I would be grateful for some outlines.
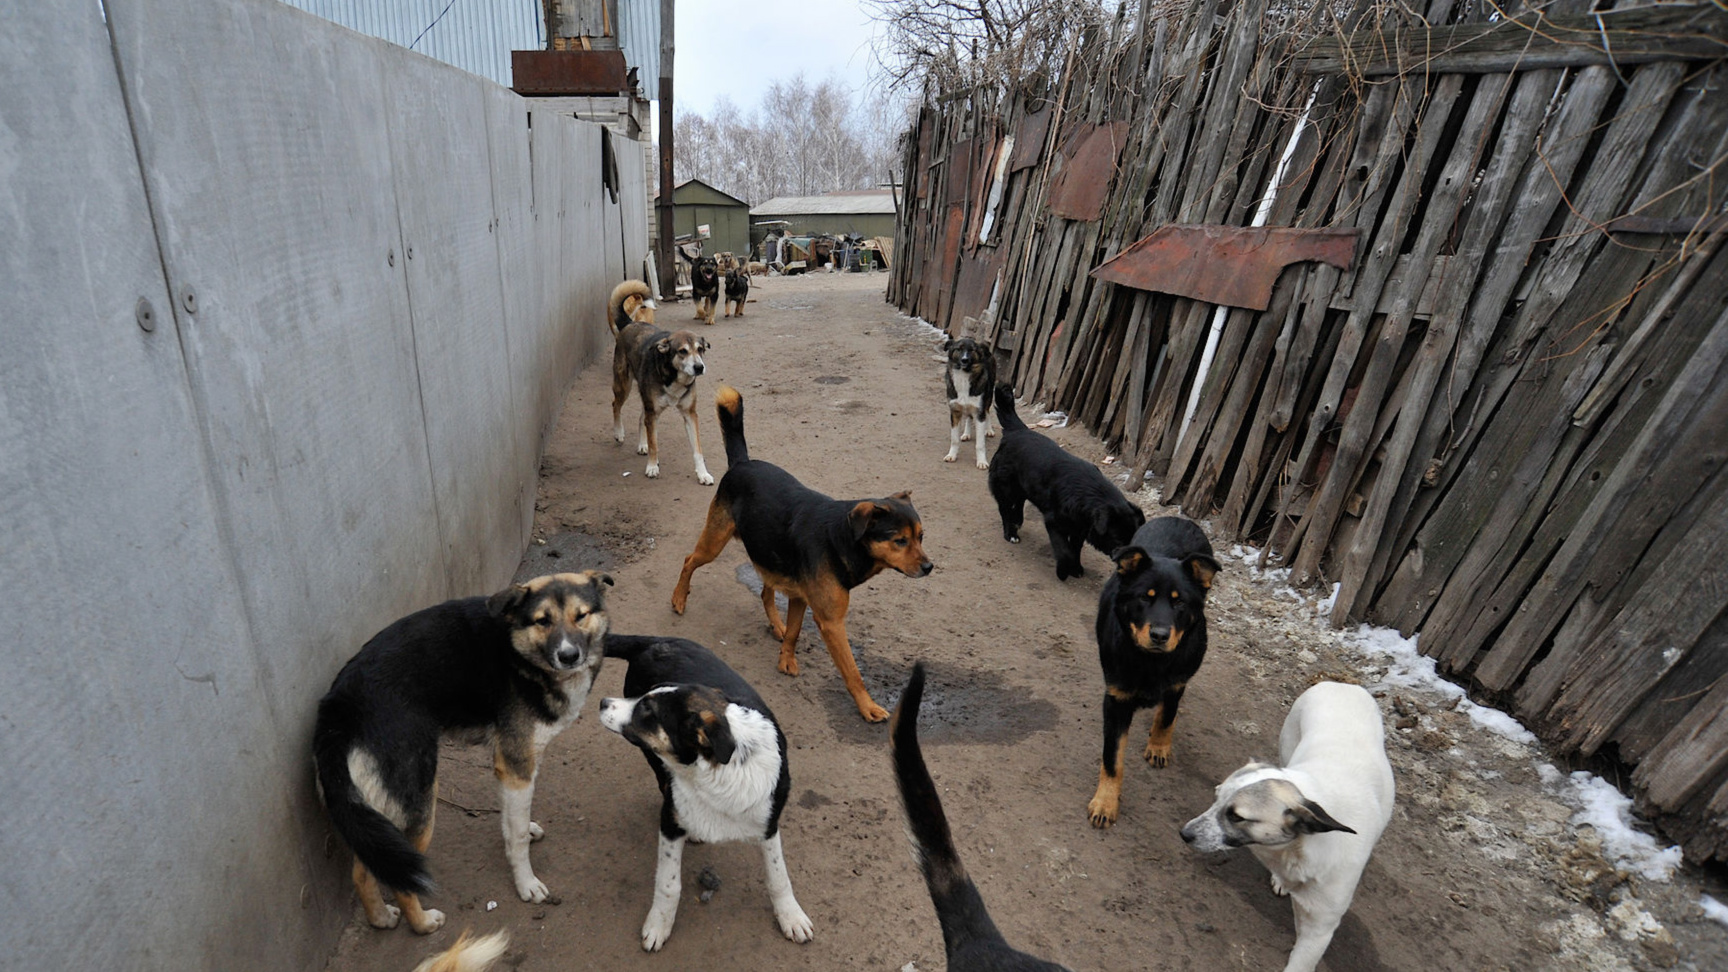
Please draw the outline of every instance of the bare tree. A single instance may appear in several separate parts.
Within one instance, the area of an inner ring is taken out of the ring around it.
[[[1015,89],[1034,74],[1055,74],[1062,51],[1074,31],[1098,24],[1110,16],[1106,0],[868,0],[874,18],[884,26],[884,43],[876,49],[889,88],[920,87],[939,93],[967,90],[989,83]]]

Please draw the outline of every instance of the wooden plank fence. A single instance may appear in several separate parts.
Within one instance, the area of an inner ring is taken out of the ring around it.
[[[1359,0],[1344,18],[1252,0],[1174,0],[1074,32],[1056,76],[969,91],[930,93],[905,146],[905,189],[888,299],[943,329],[991,339],[1019,393],[1068,412],[1133,459],[1134,476],[1158,476],[1165,498],[1262,549],[1300,585],[1338,584],[1334,621],[1363,620],[1421,633],[1420,648],[1490,701],[1508,707],[1564,753],[1624,760],[1642,805],[1697,860],[1728,856],[1728,317],[1728,9],[1706,2],[1593,13],[1579,0],[1532,6]],[[1098,280],[1091,272],[1169,224],[1356,230],[1352,267],[1300,262],[1282,269],[1264,312]]]

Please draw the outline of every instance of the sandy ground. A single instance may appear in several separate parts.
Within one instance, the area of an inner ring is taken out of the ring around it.
[[[1096,779],[1102,687],[1091,629],[1107,558],[1088,549],[1087,576],[1061,584],[1035,512],[1018,547],[1007,544],[968,443],[958,463],[946,464],[947,418],[933,332],[881,302],[882,275],[821,275],[760,281],[746,317],[701,329],[712,343],[702,399],[722,380],[744,392],[750,449],[835,497],[857,499],[911,489],[937,571],[922,581],[885,573],[854,592],[848,624],[864,678],[878,702],[891,707],[915,659],[928,661],[930,678],[921,733],[963,857],[1009,942],[1079,970],[1280,968],[1293,939],[1291,910],[1248,854],[1197,855],[1178,839],[1179,824],[1210,804],[1213,784],[1250,757],[1274,755],[1283,712],[1302,689],[1324,676],[1373,683],[1377,673],[1300,602],[1229,555],[1210,604],[1211,653],[1184,700],[1168,770],[1129,760],[1121,821],[1109,831],[1091,829],[1084,811]],[[532,860],[560,903],[528,905],[515,898],[503,859],[489,753],[446,746],[440,819],[430,855],[448,925],[430,938],[366,928],[358,910],[330,970],[407,970],[463,929],[513,931],[505,969],[942,969],[940,930],[909,854],[887,756],[885,727],[860,720],[810,623],[804,627],[800,677],[781,676],[740,544],[696,574],[688,614],[674,616],[667,599],[714,490],[697,484],[678,424],[662,423],[662,477],[649,481],[633,448],[636,404],[627,405],[628,445],[611,440],[609,361],[592,365],[575,383],[543,463],[535,536],[521,574],[604,566],[618,579],[609,603],[614,631],[688,636],[710,646],[762,691],[788,735],[793,789],[782,826],[790,876],[817,935],[804,946],[781,938],[768,905],[758,850],[749,846],[690,846],[685,855],[683,908],[663,953],[643,954],[637,935],[650,901],[659,797],[641,754],[588,716],[549,747],[533,811],[547,833]],[[1400,805],[1322,967],[1334,970],[1728,968],[1728,930],[1701,916],[1698,892],[1723,886],[1689,870],[1667,884],[1628,878],[1603,861],[1591,831],[1570,825],[1571,808],[1537,777],[1542,754],[1487,733],[1431,695],[1404,690],[1382,692]],[[710,403],[701,410],[708,465],[718,477],[726,465]],[[1102,449],[1079,428],[1050,433],[1078,454],[1101,461]],[[620,692],[625,667],[606,666],[595,697]],[[661,324],[689,325],[690,304],[665,307]],[[710,902],[697,900],[704,868],[721,881]]]

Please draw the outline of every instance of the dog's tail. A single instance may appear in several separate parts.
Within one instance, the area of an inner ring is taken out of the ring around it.
[[[617,634],[609,631],[604,639],[604,654],[607,659],[619,660],[632,665],[638,656],[646,649],[670,640],[666,637],[658,636]]]
[[[1015,410],[1013,386],[1007,382],[998,383],[994,391],[994,399],[996,404],[999,424],[1003,432],[1023,430],[1027,429],[1026,424],[1020,419]]]
[[[608,323],[614,335],[634,320],[639,309],[646,307],[652,309],[653,292],[645,282],[638,280],[626,280],[617,285],[611,293],[608,308]],[[646,320],[652,322],[651,314]]]
[[[359,713],[344,699],[328,697],[320,702],[314,735],[314,756],[319,784],[332,825],[371,874],[382,883],[398,891],[425,894],[434,890],[423,855],[416,850],[397,826],[365,802],[349,771],[348,758],[359,729]]]
[[[481,938],[474,938],[469,930],[465,929],[451,948],[428,959],[417,966],[413,972],[484,972],[489,969],[503,956],[509,945],[509,930],[502,930]]]
[[[742,396],[735,388],[722,384],[717,388],[715,397],[718,420],[721,427],[729,467],[734,467],[750,459],[744,433]]]
[[[895,771],[906,814],[908,833],[942,927],[948,955],[952,956],[965,943],[977,940],[1002,940],[981,897],[956,852],[940,798],[921,754],[916,725],[925,679],[923,663],[915,664],[912,675],[890,720],[890,737]]]

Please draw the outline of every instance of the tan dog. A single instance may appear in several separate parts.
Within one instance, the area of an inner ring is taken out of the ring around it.
[[[660,475],[656,424],[659,413],[674,406],[683,418],[698,483],[711,486],[716,481],[706,468],[700,445],[696,414],[695,380],[706,370],[702,355],[710,343],[688,330],[668,332],[646,322],[634,322],[617,331],[613,367],[613,420],[615,441],[623,443],[625,436],[621,410],[634,382],[639,392],[642,409],[638,454],[650,457],[644,474],[653,479]]]

